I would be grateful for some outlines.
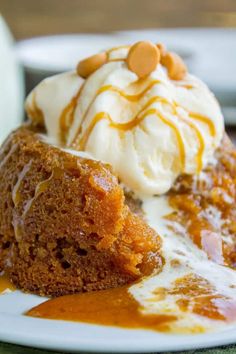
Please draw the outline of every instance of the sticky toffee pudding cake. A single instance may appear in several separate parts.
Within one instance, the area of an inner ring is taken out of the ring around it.
[[[204,83],[189,73],[182,59],[176,54],[168,51],[163,44],[144,41],[131,45],[113,48],[85,59],[78,64],[76,70],[46,79],[31,92],[26,101],[26,110],[29,121],[9,136],[0,150],[0,270],[19,288],[27,292],[56,297],[28,311],[28,316],[121,326],[132,328],[143,328],[176,333],[199,333],[233,325],[236,320],[236,178],[236,150],[225,134],[223,117],[218,102]]]
[[[160,269],[162,262],[160,254],[161,243],[157,233],[144,222],[141,217],[135,215],[125,203],[124,194],[109,166],[96,161],[78,157],[44,143],[36,133],[27,127],[23,127],[12,134],[3,145],[0,157],[1,171],[0,188],[2,192],[0,203],[1,232],[3,236],[1,240],[1,265],[8,273],[13,281],[19,288],[44,295],[52,295],[56,296],[75,292],[97,290],[122,285],[135,280],[141,276],[148,275],[156,269]]]
[[[171,190],[168,194],[170,204],[174,209],[173,213],[166,217],[171,221],[173,221],[172,226],[175,231],[182,233],[180,226],[184,227],[184,232],[191,238],[196,245],[204,250],[210,259],[217,263],[226,265],[236,269],[236,194],[236,149],[225,135],[221,145],[217,150],[215,155],[216,159],[215,163],[205,168],[197,180],[190,176],[181,176],[176,182]]]

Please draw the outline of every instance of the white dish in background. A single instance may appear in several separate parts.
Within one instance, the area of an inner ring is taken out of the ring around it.
[[[70,70],[74,68],[78,62],[78,61],[87,56],[89,56],[105,48],[120,44],[119,40],[116,40],[116,34],[106,35],[85,34],[75,35],[58,35],[43,37],[39,37],[23,40],[16,45],[16,49],[18,56],[25,68],[36,71],[53,72],[61,72]]]
[[[191,72],[203,80],[211,89],[215,94],[221,105],[225,117],[226,123],[236,125],[236,37],[236,29],[196,28],[187,28],[183,29],[178,29],[143,30],[134,31],[120,32],[124,39],[128,37],[132,42],[138,40],[147,38],[153,41],[161,41],[171,47],[179,47],[193,53],[193,58],[189,66]]]
[[[219,90],[233,91],[236,92],[236,75],[232,75],[236,69],[236,29],[195,28],[179,28],[175,29],[142,30],[121,32],[117,33],[124,38],[128,38],[132,41],[141,40],[146,38],[156,42],[160,41],[171,47],[175,46],[179,46],[193,52],[195,56],[195,64],[193,69],[194,73],[205,81],[212,88]]]
[[[27,70],[40,73],[49,74],[67,71],[74,69],[79,60],[94,54],[98,52],[109,48],[131,43],[132,39],[127,35],[124,39],[122,33],[115,32],[107,35],[84,34],[62,35],[57,35],[41,37],[37,37],[20,41],[16,44],[16,52],[19,59]],[[193,51],[184,46],[179,45],[175,45],[170,48],[176,51],[191,65],[194,55]]]
[[[32,307],[37,305],[46,299],[17,291],[4,295],[0,295],[0,322],[4,324],[0,328],[0,341],[39,348],[68,352],[85,352],[108,353],[114,352],[121,353],[146,353],[184,350],[210,347],[228,344],[235,343],[236,339],[236,329],[223,330],[219,332],[197,335],[174,335],[162,334],[154,331],[138,330],[133,330],[72,322],[48,320],[33,318],[24,316],[23,313]]]
[[[98,52],[103,48],[115,46],[120,44],[120,42],[116,40],[115,34],[105,35],[82,34],[80,35],[58,35],[43,37],[39,37],[23,40],[17,43],[16,48],[16,52],[19,59],[23,65],[25,70],[26,92],[27,94],[41,81],[45,78],[56,74],[62,72],[71,70],[75,68],[79,60]]]
[[[15,54],[14,49],[14,44],[13,39],[9,30],[4,20],[0,13],[0,122],[1,126],[0,135],[0,144],[10,132],[13,129],[22,122],[23,118],[23,102],[24,92],[23,73],[20,67]]]
[[[199,29],[185,28],[187,29],[157,29],[116,32],[105,35],[85,34],[63,35],[33,38],[18,42],[16,49],[19,58],[28,72],[32,75],[37,75],[32,80],[31,86],[43,78],[56,73],[73,69],[81,58],[91,55],[99,51],[110,47],[134,42],[138,40],[147,39],[157,42],[161,41],[167,45],[170,49],[179,52],[184,58],[192,72],[204,80],[210,87],[216,95],[221,104],[225,109],[227,123],[236,124],[236,117],[233,112],[232,108],[236,107],[236,75],[233,74],[236,70],[236,30],[232,29],[207,29],[203,28]]]

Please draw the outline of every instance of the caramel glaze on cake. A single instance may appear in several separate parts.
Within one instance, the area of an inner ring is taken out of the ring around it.
[[[169,194],[169,200],[171,205],[176,211],[167,217],[172,221],[171,226],[176,232],[188,234],[196,245],[204,250],[210,259],[220,264],[224,264],[236,269],[236,149],[225,135],[220,148],[215,152],[216,163],[207,167],[197,179],[186,175],[179,177]],[[179,223],[183,228],[178,228]]]
[[[44,295],[58,295],[109,288],[129,283],[162,267],[162,259],[160,254],[161,242],[157,234],[139,216],[132,212],[125,202],[124,193],[110,167],[101,163],[76,156],[45,143],[29,126],[25,126],[10,135],[2,147],[0,153],[0,271],[6,271],[15,285],[23,290]]]

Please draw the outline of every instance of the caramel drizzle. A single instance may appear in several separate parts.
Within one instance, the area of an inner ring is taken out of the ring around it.
[[[197,170],[198,174],[201,171],[203,163],[202,162],[202,158],[205,146],[204,140],[201,133],[197,127],[190,121],[184,118],[178,113],[177,108],[178,107],[175,103],[171,104],[171,102],[164,98],[159,96],[154,96],[156,97],[151,98],[144,107],[143,110],[147,109],[148,107],[154,103],[159,102],[169,105],[172,110],[172,113],[177,116],[180,120],[184,121],[186,125],[187,125],[192,129],[193,129],[195,133],[198,140],[199,144],[198,152],[196,156]],[[183,165],[185,165],[185,148],[183,153],[180,149],[180,155],[182,162],[183,160]]]
[[[153,80],[144,90],[139,93],[134,95],[130,95],[126,93],[119,88],[111,85],[108,85],[104,86],[98,90],[97,95],[97,96],[101,94],[106,91],[112,91],[117,93],[124,98],[132,102],[136,102],[139,100],[154,86],[161,83],[159,80]]]
[[[77,107],[78,100],[82,91],[82,89],[84,85],[82,85],[76,94],[66,106],[63,110],[59,118],[60,132],[60,136],[61,142],[65,144],[66,143],[66,139],[70,126],[73,124],[74,120],[75,111]]]
[[[97,95],[106,91],[111,91],[119,93],[120,95],[130,101],[137,101],[143,97],[143,96],[156,84],[162,83],[158,80],[154,80],[154,81],[150,83],[148,87],[144,89],[145,90],[140,93],[135,95],[129,95],[124,92],[120,89],[111,85],[108,85],[103,87],[98,91]],[[191,112],[188,112],[190,117],[194,119],[202,122],[208,125],[210,133],[213,136],[217,135],[216,134],[214,123],[208,118],[200,114]],[[151,103],[147,104],[145,107],[150,104],[158,101],[161,99],[162,102],[170,105],[172,109],[175,109],[176,107],[180,107],[175,101],[172,105],[172,103],[163,97],[158,96],[151,98]],[[181,108],[184,108],[187,112],[187,109],[183,107]],[[176,115],[176,110],[174,112]]]
[[[15,207],[17,207],[21,199],[21,197],[19,191],[21,184],[24,178],[30,169],[32,164],[32,160],[30,160],[24,167],[20,173],[18,177],[17,183],[14,186],[12,192],[12,199]]]
[[[199,113],[189,112],[189,116],[193,119],[201,122],[206,124],[207,126],[208,124],[209,130],[209,131],[212,137],[214,137],[216,135],[216,131],[214,123],[208,118],[207,117],[200,114]],[[182,107],[185,109],[187,108]]]
[[[202,171],[203,163],[202,159],[203,155],[205,146],[205,143],[202,135],[200,131],[192,122],[181,116],[180,115],[177,110],[177,106],[174,106],[173,109],[174,114],[178,116],[181,121],[182,119],[185,123],[187,125],[194,131],[199,143],[199,147],[196,156],[197,173],[200,173],[201,169]]]
[[[123,62],[127,59],[123,58],[116,58],[112,59],[109,59],[108,62]]]
[[[24,219],[31,208],[34,202],[40,195],[46,191],[51,180],[53,179],[54,175],[54,171],[53,171],[48,179],[45,180],[38,183],[35,189],[35,192],[33,197],[27,201],[26,206],[25,204],[24,211],[22,216]]]
[[[200,131],[192,122],[184,118],[177,112],[177,108],[180,107],[176,102],[171,103],[170,101],[160,96],[156,96],[150,99],[136,116],[129,123],[115,123],[108,113],[101,112],[96,115],[84,134],[82,138],[78,141],[82,128],[82,124],[90,108],[97,97],[104,92],[108,91],[112,91],[119,94],[122,97],[132,102],[136,102],[142,98],[154,85],[162,83],[158,80],[153,80],[144,90],[137,94],[131,95],[126,93],[119,88],[111,85],[107,85],[99,89],[97,93],[83,116],[79,127],[72,142],[73,147],[79,146],[79,149],[84,149],[87,143],[89,136],[97,123],[103,119],[110,121],[110,126],[121,131],[129,130],[136,126],[136,122],[139,122],[140,114],[155,102],[160,102],[169,105],[171,108],[173,113],[179,117],[179,119],[183,121],[194,131],[199,143],[198,151],[196,156],[197,172],[201,171],[203,163],[202,158],[205,146],[204,140]],[[166,118],[158,110],[158,115],[161,120],[170,126],[175,132],[177,139],[180,152],[181,163],[184,171],[185,159],[185,152],[183,140],[180,133],[177,134],[178,127],[172,123]],[[198,113],[188,112],[190,118],[202,122],[208,126],[211,136],[215,136],[216,133],[214,124],[210,119]]]
[[[143,97],[146,93],[148,91],[156,84],[158,84],[161,82],[158,80],[153,80],[143,91],[138,94],[134,95],[125,94],[122,90],[118,88],[111,85],[107,85],[98,90],[98,91],[90,104],[86,110],[82,117],[80,126],[79,127],[71,144],[72,146],[76,147],[78,143],[78,137],[79,137],[82,130],[82,125],[91,107],[98,96],[104,92],[113,90],[113,91],[118,93],[125,98],[131,101],[137,101]],[[138,83],[140,80],[139,78]]]
[[[172,104],[167,100],[163,98],[162,102],[168,104],[172,109],[173,114],[178,115],[179,119],[184,121],[186,125],[193,129],[195,133],[198,140],[199,144],[198,152],[196,156],[197,169],[197,173],[200,173],[203,163],[202,158],[204,151],[205,145],[203,137],[199,129],[190,121],[186,119],[181,116],[180,115],[177,110],[177,107],[181,107],[176,103],[175,102]],[[206,117],[199,114],[190,113],[189,115],[193,118],[202,122],[208,125],[211,136],[215,136],[215,128],[213,123]],[[154,97],[148,102],[147,106],[149,104],[151,105],[152,103],[160,101],[160,97]]]
[[[189,90],[196,88],[197,87],[192,84],[189,84],[183,81],[181,82],[173,80],[172,79],[172,83],[177,87],[181,88],[185,88]]]
[[[114,47],[106,51],[107,57],[108,62],[117,62],[122,61],[120,62],[124,61],[123,62],[127,59],[125,57],[121,58],[116,58],[112,59],[110,58],[110,54],[120,49],[128,49],[132,46],[128,45],[124,45],[122,46]]]
[[[173,130],[176,136],[178,145],[179,145],[181,165],[184,170],[185,160],[185,151],[183,141],[181,135],[177,126],[162,115],[162,113],[156,109],[152,108],[141,114],[140,113],[134,118],[130,121],[126,123],[118,123],[114,122],[109,114],[105,112],[101,112],[96,115],[88,128],[85,133],[80,142],[80,150],[84,150],[90,135],[97,123],[102,120],[106,120],[110,123],[110,127],[123,131],[131,130],[137,126],[149,115],[156,115],[160,119]]]
[[[55,177],[60,176],[58,175],[62,173],[60,169],[56,167],[52,172],[49,178],[38,183],[35,189],[34,196],[28,200],[27,200],[22,213],[21,217],[17,217],[17,214],[13,215],[13,222],[12,222],[14,230],[16,240],[20,240],[21,239],[24,232],[24,228],[23,221],[25,219],[33,204],[40,195],[46,191],[48,187],[51,180]],[[17,199],[15,199],[16,205],[15,203],[15,207],[19,202],[17,196]]]
[[[120,49],[128,49],[132,46],[128,45],[124,45],[120,46],[114,47],[106,51],[108,57],[108,59],[111,53]]]
[[[204,152],[205,144],[204,140],[201,133],[197,127],[191,122],[186,120],[187,119],[181,118],[182,119],[183,119],[186,124],[190,126],[195,133],[199,143],[198,153],[196,155],[197,173],[200,173],[202,169],[203,165],[202,157]]]
[[[28,116],[30,117],[33,122],[40,124],[44,124],[45,121],[43,112],[38,106],[36,102],[36,92],[33,92],[32,95],[32,106],[28,105],[27,106],[26,108]]]
[[[194,86],[193,85],[183,84],[181,85],[175,85],[178,87],[189,89],[189,90],[194,88]]]
[[[204,140],[199,130],[192,122],[185,119],[179,115],[176,109],[179,106],[175,103],[171,104],[168,100],[162,97],[156,96],[149,100],[138,115],[146,109],[155,102],[159,102],[170,105],[174,114],[175,114],[187,124],[192,129],[193,129],[199,142],[199,147],[198,152],[196,156],[197,170],[198,173],[202,170],[202,158],[204,150],[205,145]],[[98,91],[97,95],[109,90],[110,91],[116,92],[126,99],[133,102],[137,101],[145,95],[147,91],[153,87],[156,84],[161,83],[157,80],[155,80],[146,88],[138,94],[134,95],[129,95],[125,93],[120,89],[111,85],[104,86]],[[90,126],[86,132],[80,143],[80,148],[84,149],[89,136],[87,134],[90,132],[89,135],[90,135],[92,131],[95,126],[101,119],[102,116],[106,119],[103,111],[100,115],[96,115]],[[181,135],[176,133],[177,127],[173,128],[173,122],[172,127],[175,131],[180,151],[180,156],[183,167],[185,164],[185,151],[184,146]],[[121,130],[127,130],[131,129],[126,127],[128,123],[120,125],[118,123],[114,126],[114,121],[111,125],[111,118],[109,119],[111,127]],[[209,119],[202,116],[204,123],[209,123]],[[132,122],[138,121],[138,116],[131,121]],[[212,125],[209,124],[210,131],[212,134]],[[162,117],[162,121],[165,122],[167,121],[166,117],[163,121],[163,114]],[[159,116],[160,118],[160,111]]]

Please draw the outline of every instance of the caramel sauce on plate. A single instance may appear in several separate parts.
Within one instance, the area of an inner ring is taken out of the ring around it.
[[[9,289],[10,290],[14,291],[15,289],[14,285],[12,283],[9,278],[6,274],[2,274],[1,276],[0,274],[0,295],[5,292],[5,291]]]
[[[166,217],[169,221],[168,226],[178,233],[178,225],[183,226],[186,234],[198,247],[206,252],[208,258],[219,264],[225,265],[236,269],[235,239],[236,227],[234,206],[236,202],[235,174],[236,156],[232,151],[231,153],[226,151],[223,155],[219,155],[217,167],[213,166],[209,166],[205,171],[205,175],[203,179],[199,179],[196,184],[191,177],[180,177],[178,188],[170,192],[168,198],[170,205],[175,211]],[[218,211],[215,215],[211,210]]]
[[[64,296],[47,301],[40,305],[33,308],[26,313],[27,316],[49,319],[72,321],[76,321],[96,324],[110,326],[116,326],[128,328],[141,328],[162,331],[168,331],[169,327],[169,324],[177,320],[177,317],[172,315],[143,315],[139,304],[128,291],[128,286],[114,289],[88,293]]]
[[[172,288],[166,292],[171,295],[178,295],[181,297],[176,301],[182,311],[190,311],[194,313],[213,320],[222,320],[228,322],[230,322],[236,319],[236,304],[235,300],[233,300],[223,295],[218,293],[214,287],[204,278],[193,273],[177,279],[174,283]]]
[[[26,316],[48,319],[72,321],[109,326],[115,326],[135,329],[140,328],[154,330],[162,332],[171,332],[173,324],[179,319],[178,316],[170,314],[146,314],[142,313],[143,308],[128,291],[128,286],[118,288],[81,294],[70,295],[64,296],[49,300],[33,308],[26,313]],[[236,302],[225,296],[217,293],[214,287],[205,279],[195,274],[190,274],[184,277],[179,278],[175,281],[170,289],[162,288],[157,288],[153,293],[153,297],[149,299],[152,302],[165,300],[166,296],[174,296],[177,305],[183,313],[193,313],[214,320],[229,322],[235,321],[236,317]],[[204,328],[200,326],[194,326],[191,331],[187,326],[182,332],[200,333],[204,332]]]

